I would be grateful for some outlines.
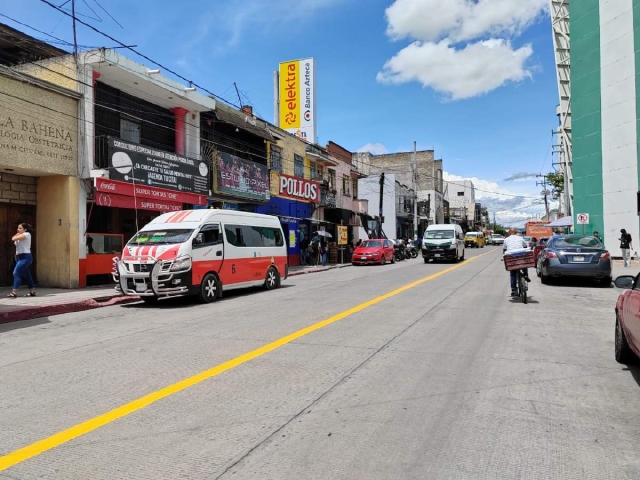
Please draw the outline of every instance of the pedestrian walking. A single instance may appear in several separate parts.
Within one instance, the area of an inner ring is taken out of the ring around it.
[[[326,239],[323,237],[320,242],[320,246],[321,262],[323,267],[326,266],[327,260],[328,249],[328,245]]]
[[[621,229],[621,237],[619,238],[620,244],[620,248],[622,252],[622,256],[624,261],[624,267],[626,268],[630,267],[630,251],[633,247],[632,246],[632,238],[630,234],[626,232],[626,229]]]
[[[23,276],[26,280],[29,288],[29,292],[26,296],[36,297],[36,294],[33,279],[30,271],[30,267],[33,260],[31,250],[32,226],[26,223],[20,223],[17,228],[17,233],[11,238],[16,247],[16,265],[13,272],[14,280],[12,292],[7,296],[10,298],[16,298]]]
[[[319,249],[320,239],[318,235],[317,234],[312,238],[311,243],[311,263],[314,267],[318,265],[319,258],[319,254],[320,250]]]
[[[310,242],[308,236],[304,234],[304,237],[300,244],[300,255],[301,265],[304,265],[303,266],[307,264],[307,259],[309,246]]]

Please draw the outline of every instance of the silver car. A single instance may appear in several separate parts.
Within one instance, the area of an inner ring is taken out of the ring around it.
[[[490,238],[490,241],[492,245],[503,245],[505,239],[503,235],[497,234],[492,234]]]

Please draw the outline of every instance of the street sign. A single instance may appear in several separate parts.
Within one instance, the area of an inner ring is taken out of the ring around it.
[[[589,214],[585,213],[580,213],[582,214],[577,214],[577,222],[578,224],[582,224],[584,225],[589,224]]]

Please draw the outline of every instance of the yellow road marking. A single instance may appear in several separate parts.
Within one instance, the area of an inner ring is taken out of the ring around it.
[[[105,413],[50,436],[44,439],[0,457],[0,471],[4,470],[106,425],[163,399],[252,360],[287,344],[295,340],[347,317],[426,282],[430,281],[459,268],[475,259],[495,252],[491,251],[486,253],[470,258],[461,263],[439,272],[408,284],[305,328],[202,372],[139,398]]]

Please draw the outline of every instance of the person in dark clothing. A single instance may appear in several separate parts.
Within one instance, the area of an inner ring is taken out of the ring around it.
[[[300,244],[300,257],[301,265],[307,265],[308,250],[310,242],[308,237],[306,234]]]
[[[630,253],[632,248],[632,239],[631,234],[627,233],[625,229],[621,229],[621,237],[619,238],[620,244],[620,248],[622,252],[622,256],[624,261],[624,267],[626,268],[630,267]]]

